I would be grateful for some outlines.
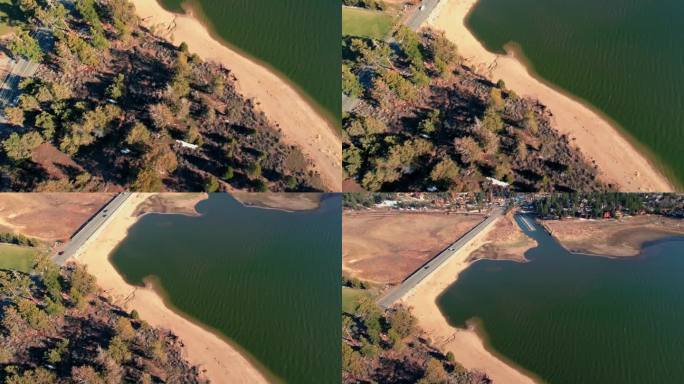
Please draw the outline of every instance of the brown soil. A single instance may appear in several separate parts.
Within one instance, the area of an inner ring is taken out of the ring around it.
[[[513,218],[513,212],[510,212],[496,223],[493,229],[485,238],[485,243],[470,255],[469,260],[487,259],[504,260],[525,261],[525,253],[530,249],[537,245],[536,241],[524,234]]]
[[[247,206],[255,206],[260,207],[286,210],[291,211],[300,211],[317,209],[320,205],[322,194],[318,193],[259,193],[237,192],[232,192],[231,195],[243,204]]]
[[[47,241],[66,240],[108,201],[112,198],[114,194],[102,193],[43,193],[39,194],[15,193],[2,193],[0,197],[0,229],[20,233],[27,236]]]
[[[342,267],[345,274],[367,281],[383,284],[397,284],[451,243],[458,239],[484,219],[482,215],[474,215],[435,213],[419,213],[376,211],[345,211],[343,215],[343,240]]]
[[[83,168],[79,165],[70,157],[56,148],[51,144],[47,143],[43,143],[32,152],[32,160],[42,168],[52,178],[59,179],[69,177],[79,173],[83,172]]]
[[[199,202],[208,198],[207,193],[164,193],[160,194],[155,194],[151,195],[137,207],[134,216],[139,216],[148,213],[169,213],[193,215],[198,214],[195,208]]]
[[[624,218],[619,220],[583,220],[579,219],[544,221],[544,225],[560,242],[565,248],[572,252],[615,257],[634,256],[638,255],[643,245],[647,242],[656,240],[675,235],[684,235],[684,220],[678,220],[655,215]]]

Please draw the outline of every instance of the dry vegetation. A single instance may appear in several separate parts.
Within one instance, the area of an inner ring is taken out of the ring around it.
[[[42,63],[35,77],[21,80],[18,104],[3,110],[8,122],[0,131],[0,189],[53,191],[133,189],[139,191],[209,191],[235,189],[263,191],[305,191],[322,189],[319,175],[309,171],[310,163],[297,148],[282,143],[280,130],[236,91],[235,79],[230,70],[190,54],[184,44],[176,48],[141,26],[128,0],[78,0],[66,8],[61,2],[24,0],[17,6],[28,20],[21,28],[22,32],[0,43],[15,58],[21,57]],[[193,149],[179,144],[176,139],[199,146]]]
[[[480,215],[473,215],[434,213],[420,213],[377,211],[345,211],[343,215],[343,251],[342,255],[343,271],[346,275],[364,280],[382,284],[395,284],[400,282],[434,256],[469,231],[484,218]]]
[[[13,384],[110,383],[132,382],[141,383],[204,383],[196,368],[189,365],[181,355],[181,342],[172,333],[153,328],[137,317],[137,312],[129,313],[114,305],[98,291],[94,278],[81,266],[70,265],[59,269],[46,258],[40,258],[36,263],[33,276],[14,271],[0,271],[0,377],[0,381]]]
[[[455,46],[441,33],[429,30],[416,33],[399,26],[393,37],[394,42],[349,37],[343,38],[343,90],[350,98],[358,100],[347,113],[343,122],[345,137],[343,156],[346,177],[368,190],[425,190],[430,187],[442,190],[480,190],[487,184],[486,176],[507,182],[518,191],[585,190],[604,189],[596,179],[597,170],[572,148],[567,137],[561,136],[551,128],[551,113],[535,100],[520,98],[502,82],[495,84],[462,65]]]

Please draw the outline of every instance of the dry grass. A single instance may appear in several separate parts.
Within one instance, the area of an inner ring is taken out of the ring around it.
[[[343,272],[349,276],[380,284],[395,284],[400,282],[427,261],[482,221],[483,217],[479,215],[472,215],[437,213],[420,213],[373,211],[356,212],[348,211],[343,214],[343,252],[342,256]]]
[[[17,233],[47,241],[66,240],[108,201],[112,198],[114,194],[104,193],[42,193],[38,194],[16,193],[0,194],[0,229]]]

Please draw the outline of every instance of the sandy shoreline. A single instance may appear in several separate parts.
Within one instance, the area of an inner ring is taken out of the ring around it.
[[[282,129],[283,139],[288,144],[298,146],[307,158],[313,161],[314,169],[318,171],[325,186],[330,191],[342,191],[341,139],[332,125],[311,106],[307,100],[292,86],[265,67],[218,42],[200,21],[190,15],[178,15],[165,10],[154,0],[131,0],[144,24],[175,44],[186,42],[191,52],[196,53],[203,59],[218,62],[233,72],[237,79],[238,90],[246,99],[255,99],[257,107],[266,114],[269,120]]]
[[[417,319],[420,327],[431,337],[435,345],[445,353],[450,351],[455,355],[455,360],[468,369],[484,372],[496,383],[535,383],[534,380],[509,365],[488,351],[479,335],[473,330],[464,330],[450,326],[436,304],[436,299],[445,289],[456,281],[460,273],[470,266],[469,256],[474,251],[486,243],[487,234],[495,227],[496,222],[484,230],[454,257],[444,264],[427,279],[417,286],[403,301],[409,306]]]
[[[640,153],[628,139],[603,116],[570,96],[560,92],[533,75],[521,60],[512,53],[508,55],[497,55],[486,50],[465,25],[465,19],[477,0],[443,0],[428,20],[433,28],[445,31],[447,37],[457,45],[459,53],[471,65],[494,81],[502,78],[508,87],[522,96],[535,98],[548,107],[553,114],[555,128],[559,133],[567,135],[589,162],[594,161],[598,167],[600,180],[613,185],[618,189],[625,192],[652,191],[665,192],[674,190],[674,186],[652,163],[649,159]]]
[[[128,310],[136,309],[142,318],[153,326],[169,329],[182,340],[185,358],[193,365],[198,365],[208,379],[215,383],[268,383],[267,379],[235,348],[217,336],[176,313],[167,307],[162,299],[153,289],[136,287],[127,284],[109,261],[109,255],[126,236],[130,227],[141,217],[136,214],[136,209],[150,194],[133,194],[119,209],[114,217],[99,230],[85,245],[75,259],[79,262],[86,265],[89,272],[96,277],[98,285],[111,296],[114,303]]]

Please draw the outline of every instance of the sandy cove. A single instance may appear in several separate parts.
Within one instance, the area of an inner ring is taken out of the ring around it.
[[[436,304],[437,297],[458,279],[459,274],[471,265],[468,259],[471,253],[487,242],[487,235],[496,225],[500,218],[476,237],[455,256],[442,265],[403,299],[404,303],[412,308],[412,312],[417,319],[419,325],[432,339],[435,345],[443,352],[451,351],[455,355],[455,360],[470,370],[478,370],[487,374],[495,383],[516,384],[534,384],[534,380],[517,370],[487,351],[482,340],[474,330],[465,330],[450,326]]]
[[[246,99],[255,99],[257,108],[264,112],[270,121],[277,124],[281,128],[284,142],[299,147],[307,158],[313,161],[314,169],[318,171],[327,190],[333,192],[342,190],[342,145],[341,140],[330,123],[315,110],[309,103],[294,87],[265,67],[218,42],[200,21],[190,15],[175,14],[164,9],[154,0],[131,0],[144,24],[175,44],[186,42],[190,51],[197,54],[204,59],[222,64],[237,77],[237,89]]]
[[[460,55],[464,57],[468,63],[493,80],[503,79],[508,87],[520,95],[537,99],[549,108],[554,118],[554,127],[559,133],[567,135],[575,144],[588,161],[594,161],[598,167],[600,181],[614,185],[618,190],[626,192],[649,191],[673,191],[674,187],[666,177],[643,155],[606,119],[582,103],[554,89],[533,75],[524,64],[513,55],[497,55],[486,50],[465,25],[465,19],[477,0],[442,0],[427,22],[436,29],[445,31],[447,37],[457,45]]]
[[[76,257],[77,262],[85,264],[89,272],[96,277],[98,285],[109,294],[115,304],[119,305],[130,311],[136,308],[141,318],[153,326],[170,330],[182,340],[185,358],[192,364],[199,366],[209,380],[214,383],[268,383],[267,379],[235,348],[217,336],[179,315],[167,307],[160,296],[150,288],[135,287],[126,283],[109,261],[109,256],[118,244],[127,236],[128,230],[140,218],[134,215],[137,207],[151,194],[135,194],[127,199],[113,217],[99,229],[95,235],[88,241]]]

